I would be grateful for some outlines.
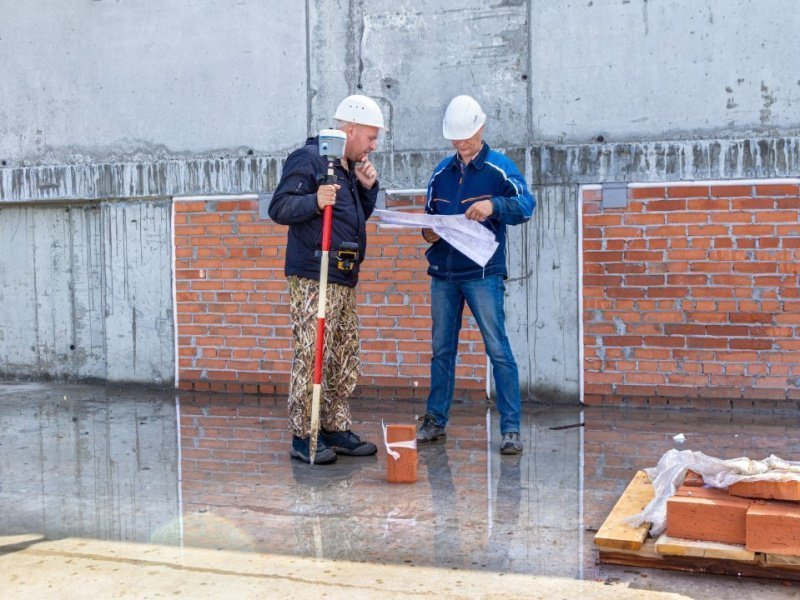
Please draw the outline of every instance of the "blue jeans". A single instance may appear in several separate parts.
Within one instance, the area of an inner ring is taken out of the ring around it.
[[[480,329],[487,352],[492,364],[497,397],[501,434],[513,431],[520,432],[520,391],[518,370],[505,329],[504,298],[504,282],[501,274],[484,279],[458,282],[448,281],[432,277],[431,284],[432,344],[431,387],[427,402],[426,412],[434,417],[439,426],[446,426],[455,386],[455,370],[458,341],[465,301],[472,312]]]

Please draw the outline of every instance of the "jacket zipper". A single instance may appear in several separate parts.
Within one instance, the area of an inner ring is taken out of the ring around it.
[[[462,192],[469,166],[468,164],[462,170],[457,158],[456,156],[457,165],[459,172],[459,181],[455,205],[455,213],[456,215],[460,214],[460,211]],[[447,260],[446,264],[447,266],[448,279],[452,281],[454,276],[452,265],[452,260],[454,249],[449,245]]]

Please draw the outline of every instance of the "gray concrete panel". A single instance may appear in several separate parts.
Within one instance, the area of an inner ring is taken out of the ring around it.
[[[106,362],[106,328],[102,318],[104,306],[103,284],[104,276],[104,253],[102,241],[103,230],[101,217],[102,207],[98,204],[85,204],[70,207],[70,214],[72,221],[72,246],[70,254],[73,323],[72,328],[75,349],[71,351],[72,375],[82,378],[103,378],[107,377]]]
[[[113,381],[170,382],[174,376],[174,358],[171,274],[171,204],[165,200],[129,203],[11,206],[0,208],[0,273],[3,283],[0,293],[0,374],[35,377],[102,378]]]
[[[348,95],[354,93],[370,93],[357,89],[357,63],[355,59],[360,42],[359,38],[351,28],[353,12],[359,10],[360,3],[355,3],[348,0],[311,0],[308,4],[308,104],[308,136],[315,136],[320,129],[334,127],[333,115],[339,102]],[[294,143],[299,144],[303,141],[299,139]]]
[[[389,151],[446,148],[451,144],[442,137],[441,121],[447,104],[455,95],[468,94],[477,97],[488,117],[487,130],[496,144],[517,144],[524,142],[528,116],[527,86],[528,12],[527,3],[520,1],[491,4],[478,0],[460,1],[424,0],[414,2],[381,0],[362,4],[361,21],[351,23],[351,31],[361,39],[355,59],[358,66],[357,79],[364,92],[379,101],[392,128],[381,148]]]
[[[33,224],[33,211],[26,207],[16,207],[4,207],[0,209],[0,297],[0,371],[14,373],[20,370],[29,371],[37,368],[39,363],[36,319],[30,316],[37,314],[33,309],[36,293],[34,248],[35,232]]]
[[[74,275],[72,271],[72,223],[69,209],[61,207],[44,211],[36,211],[32,214],[34,267],[32,276],[36,291],[26,297],[32,308],[36,326],[36,352],[40,367],[47,373],[59,377],[67,376],[72,369],[73,359],[70,346],[74,346],[73,298],[71,284]]]
[[[533,137],[534,141],[587,142],[601,136],[610,141],[729,137],[756,131],[766,133],[800,129],[800,50],[795,40],[800,21],[796,0],[672,0],[657,2],[650,0],[573,2],[558,0],[531,4],[531,40]]]
[[[38,162],[47,164],[97,162],[132,157],[136,160],[177,156],[241,155],[251,148],[261,151],[278,151],[296,144],[306,130],[306,18],[304,2],[292,3],[291,10],[281,0],[243,0],[233,3],[199,2],[195,0],[165,0],[148,4],[104,1],[66,3],[55,0],[33,0],[23,3],[1,0],[0,5],[0,124],[0,158],[11,164]]]
[[[579,394],[578,292],[577,287],[578,256],[577,247],[577,186],[541,186],[532,188],[538,202],[532,220],[524,226],[509,228],[507,247],[509,278],[506,283],[506,318],[507,332],[518,364],[523,397],[535,401],[573,403]]]
[[[173,306],[172,295],[171,205],[169,201],[132,203],[110,203],[105,205],[102,216],[104,232],[103,239],[105,259],[103,266],[104,317],[106,332],[106,378],[111,381],[150,381],[159,383],[174,380]]]

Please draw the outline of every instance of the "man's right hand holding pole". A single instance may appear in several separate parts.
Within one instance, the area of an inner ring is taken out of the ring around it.
[[[320,212],[322,212],[326,206],[334,206],[336,199],[336,192],[339,190],[341,186],[337,184],[328,184],[319,186],[317,193],[317,205]]]

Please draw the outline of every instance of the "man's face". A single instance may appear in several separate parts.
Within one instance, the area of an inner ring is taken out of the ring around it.
[[[371,152],[375,151],[380,131],[377,127],[359,124],[348,124],[344,130],[347,135],[347,140],[345,148],[345,155],[348,160],[355,162],[361,162],[365,160]]]
[[[467,139],[461,140],[452,140],[452,145],[464,161],[468,162],[477,155],[481,148],[482,144],[482,137],[483,127],[481,127],[474,135]]]

